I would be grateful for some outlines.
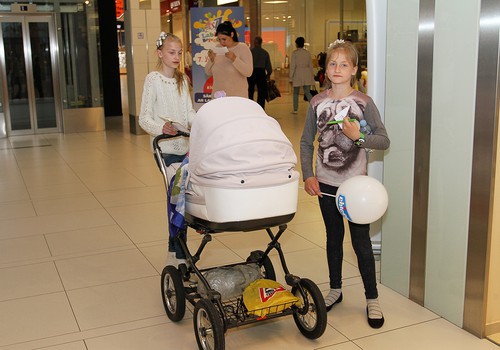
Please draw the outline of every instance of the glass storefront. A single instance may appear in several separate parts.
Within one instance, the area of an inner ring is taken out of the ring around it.
[[[101,118],[103,103],[99,43],[98,4],[96,0],[87,0],[80,3],[69,1],[32,1],[28,4],[20,4],[12,2],[3,2],[0,6],[0,75],[2,82],[3,117],[0,121],[4,133],[0,136],[63,131],[69,132],[88,128],[94,130],[102,128]]]
[[[287,89],[289,57],[295,48],[295,39],[301,36],[305,38],[306,42],[305,48],[310,51],[317,74],[321,68],[318,63],[319,54],[326,51],[329,44],[338,39],[352,40],[359,52],[359,73],[367,69],[367,41],[366,0],[310,0],[266,1],[261,1],[260,21],[261,29],[259,35],[263,36],[263,46],[270,54],[277,81],[281,88]]]

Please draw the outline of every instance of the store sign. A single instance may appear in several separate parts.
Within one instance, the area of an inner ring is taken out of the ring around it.
[[[116,8],[116,17],[117,19],[121,19],[124,14],[124,0],[115,0]]]
[[[160,2],[160,12],[161,16],[164,16],[169,15],[173,13],[181,12],[182,8],[181,1],[179,0],[166,0]]]
[[[170,3],[170,9],[172,13],[179,12],[180,12],[182,8],[181,5],[181,1],[179,0],[171,0]]]

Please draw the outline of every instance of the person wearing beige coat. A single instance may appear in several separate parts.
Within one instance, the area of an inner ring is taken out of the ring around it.
[[[310,91],[310,86],[315,84],[313,67],[310,53],[304,48],[305,40],[303,37],[298,37],[295,42],[297,48],[292,52],[289,74],[289,79],[293,87],[293,113],[297,115],[298,111],[299,95],[300,87],[303,87],[304,94],[309,102],[312,98]]]

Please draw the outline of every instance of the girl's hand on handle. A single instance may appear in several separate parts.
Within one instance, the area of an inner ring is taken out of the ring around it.
[[[167,121],[163,126],[162,131],[163,134],[174,135],[178,134],[177,133],[177,129],[172,125],[172,123]]]
[[[319,183],[316,177],[312,176],[312,177],[307,178],[304,183],[304,188],[306,192],[307,193],[312,196],[317,196],[322,197],[319,185]]]

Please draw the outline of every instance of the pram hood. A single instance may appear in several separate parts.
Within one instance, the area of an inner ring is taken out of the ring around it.
[[[277,185],[297,180],[298,173],[295,169],[297,158],[290,142],[282,131],[280,126],[276,120],[266,114],[259,104],[249,99],[240,97],[224,97],[208,102],[199,109],[192,125],[190,138],[189,165],[190,181],[195,184],[209,186],[228,188],[245,188]]]

